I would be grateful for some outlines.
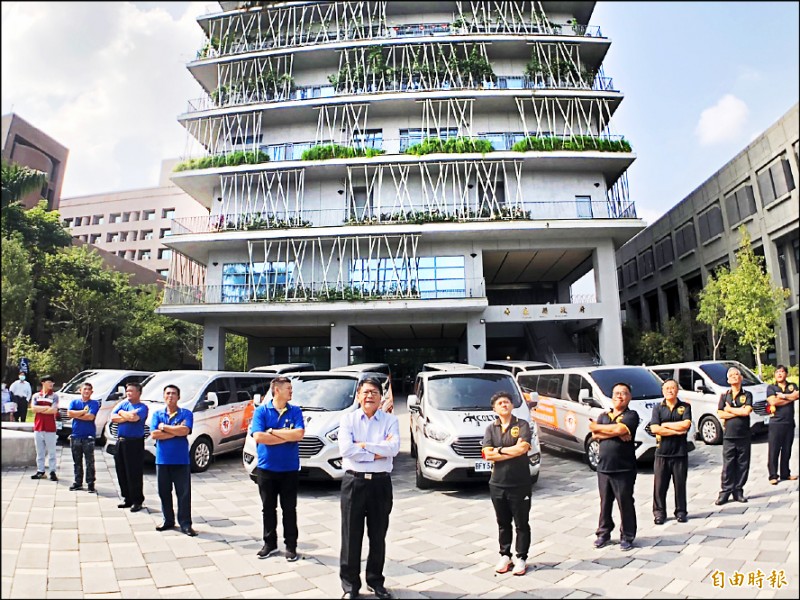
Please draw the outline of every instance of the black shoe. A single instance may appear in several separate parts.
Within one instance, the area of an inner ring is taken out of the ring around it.
[[[277,552],[277,546],[271,546],[265,543],[263,547],[258,551],[257,555],[259,559],[263,559],[268,557]]]
[[[596,549],[598,549],[602,548],[607,545],[610,541],[610,536],[598,536],[594,542],[593,544]]]
[[[52,481],[58,481],[58,478],[55,472],[56,471],[51,471],[49,475],[49,479]]]
[[[749,501],[744,497],[743,493],[738,493],[740,494],[734,494],[734,495],[733,499],[738,502],[742,503],[746,503]]]
[[[720,493],[717,500],[715,502],[716,505],[722,505],[726,504],[729,500],[730,494],[728,493]]]
[[[192,537],[196,536],[199,534],[190,526],[186,527],[181,527],[181,532],[186,535]]]
[[[291,550],[287,549],[285,557],[288,563],[289,562],[295,562],[299,559],[299,555],[297,554],[296,550]]]
[[[69,487],[69,491],[73,491],[82,490],[83,488],[82,484],[74,483]]]
[[[665,521],[665,518],[663,517],[654,517],[654,524],[657,525],[663,525]]]
[[[155,527],[156,531],[163,531],[167,530],[174,529],[175,525],[174,523],[170,524],[166,523],[163,523]]]
[[[142,505],[137,503],[138,504],[133,504],[131,507],[130,512],[138,512],[142,510]]]
[[[676,517],[677,522],[682,523],[686,523],[688,520],[688,516],[684,515],[681,515]]]
[[[393,595],[386,588],[382,586],[374,586],[376,587],[366,586],[369,591],[374,593],[377,598],[384,600],[392,599]]]
[[[31,476],[31,479],[35,480],[37,479],[41,479],[45,478],[45,473],[43,472],[38,472]]]
[[[94,483],[90,483],[92,484],[88,484],[87,489],[88,493],[96,493],[96,491]]]
[[[132,506],[133,505],[127,502],[124,502],[119,504],[118,503],[117,507],[122,509],[127,508],[131,508]]]
[[[633,542],[628,540],[621,540],[620,545],[620,550],[625,551],[629,551],[633,549],[634,547]]]
[[[357,591],[347,591],[343,593],[342,598],[345,599],[355,599],[360,597],[360,593]]]

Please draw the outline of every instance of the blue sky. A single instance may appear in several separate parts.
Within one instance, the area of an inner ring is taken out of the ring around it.
[[[598,2],[591,20],[612,42],[603,68],[626,97],[612,122],[614,131],[630,140],[638,157],[629,172],[630,192],[641,217],[650,223],[706,180],[798,101],[799,5],[795,2]],[[202,44],[203,36],[194,18],[216,4],[204,2],[2,3],[2,114],[14,111],[70,149],[63,193],[64,197],[156,186],[162,159],[182,155],[187,136],[176,120],[188,101],[202,94],[184,67]]]

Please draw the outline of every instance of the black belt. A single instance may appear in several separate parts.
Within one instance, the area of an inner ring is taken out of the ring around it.
[[[346,474],[350,475],[356,478],[365,479],[370,480],[371,479],[390,478],[392,473],[386,472],[359,472],[351,470],[347,470]]]

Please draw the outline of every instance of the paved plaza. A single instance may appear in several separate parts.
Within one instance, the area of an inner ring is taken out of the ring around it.
[[[401,406],[399,415],[404,439],[394,478],[395,499],[387,547],[386,584],[398,598],[588,598],[598,596],[625,598],[719,597],[794,598],[799,597],[798,482],[767,483],[765,436],[755,439],[746,504],[713,505],[720,487],[721,447],[700,446],[689,458],[689,523],[679,524],[671,517],[664,526],[653,525],[651,508],[653,477],[651,468],[642,468],[635,488],[639,530],[634,551],[624,553],[616,543],[596,551],[592,546],[599,508],[596,477],[577,455],[545,451],[540,479],[533,491],[533,539],[527,576],[497,575],[492,571],[497,559],[496,527],[486,485],[439,486],[427,491],[416,490],[408,437],[408,418]],[[119,501],[113,458],[97,448],[97,495],[67,490],[73,478],[69,447],[58,445],[58,482],[29,479],[35,469],[8,468],[2,471],[2,598],[285,598],[339,598],[338,555],[340,546],[339,485],[302,483],[298,505],[301,561],[289,564],[281,555],[260,561],[255,555],[262,545],[260,503],[257,488],[246,476],[238,453],[217,459],[206,473],[193,475],[193,515],[198,537],[191,538],[174,531],[159,533],[153,528],[162,521],[153,466],[145,469],[145,510],[135,514],[115,507]],[[799,474],[797,437],[793,449],[792,471]],[[674,508],[670,491],[668,511]]]

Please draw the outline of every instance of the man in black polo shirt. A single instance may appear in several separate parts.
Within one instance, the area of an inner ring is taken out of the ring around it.
[[[590,420],[589,427],[593,439],[599,440],[599,455],[597,471],[601,508],[598,527],[594,544],[595,548],[603,548],[610,540],[610,533],[615,527],[612,517],[613,502],[617,502],[622,523],[620,529],[620,550],[627,551],[632,549],[637,529],[637,524],[633,494],[637,471],[634,437],[640,420],[636,412],[628,408],[631,398],[631,389],[627,383],[618,383],[613,386],[612,395],[612,411],[599,415],[596,422]]]
[[[724,423],[723,454],[723,464],[721,480],[722,489],[715,504],[722,505],[729,501],[731,494],[737,502],[747,502],[743,492],[743,488],[747,480],[749,472],[751,448],[750,417],[752,410],[752,394],[742,388],[742,376],[738,368],[732,366],[727,372],[727,380],[731,387],[720,398],[717,415]]]
[[[767,392],[767,401],[769,405],[770,419],[768,433],[768,467],[770,484],[775,485],[781,480],[797,480],[798,476],[790,474],[790,466],[791,448],[794,435],[795,420],[794,415],[794,402],[800,398],[800,392],[797,385],[786,380],[788,374],[787,369],[784,365],[777,365],[775,372],[775,384],[768,385]]]
[[[671,478],[674,486],[675,502],[675,516],[678,522],[687,522],[687,507],[686,484],[688,472],[688,452],[687,435],[692,423],[692,414],[690,405],[678,399],[678,385],[675,380],[669,379],[662,384],[663,401],[653,407],[650,429],[657,439],[657,446],[654,463],[654,482],[653,507],[654,523],[661,526],[666,520],[666,497]]]
[[[499,530],[500,560],[494,570],[499,573],[505,573],[512,569],[511,549],[513,520],[517,537],[515,546],[516,557],[513,561],[513,575],[522,576],[526,571],[526,562],[531,540],[529,520],[532,486],[527,454],[531,446],[531,428],[528,422],[512,414],[513,402],[506,392],[498,392],[491,397],[491,405],[498,418],[486,428],[482,444],[482,453],[485,459],[494,462],[489,484],[490,495],[494,508]]]

